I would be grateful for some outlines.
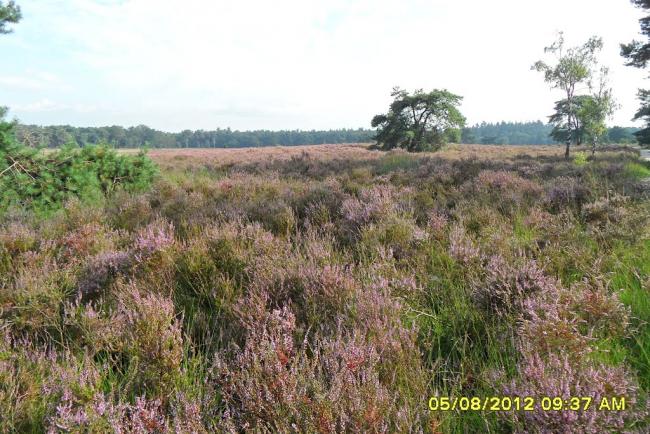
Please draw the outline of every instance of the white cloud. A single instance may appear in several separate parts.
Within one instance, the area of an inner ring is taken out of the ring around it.
[[[46,112],[65,111],[84,113],[94,112],[98,110],[97,106],[80,104],[79,103],[70,105],[56,102],[46,98],[36,101],[24,104],[19,104],[12,107],[13,110],[17,112],[36,113]]]
[[[0,86],[6,86],[16,88],[32,90],[39,90],[48,89],[54,86],[63,87],[69,87],[63,84],[55,75],[48,72],[36,71],[28,71],[22,75],[0,75]]]
[[[542,2],[515,0],[468,0],[460,3],[454,0],[327,0],[247,0],[236,1],[214,0],[134,0],[114,1],[70,0],[63,2],[51,0],[23,1],[27,20],[37,20],[39,32],[66,54],[67,66],[73,73],[83,69],[83,81],[74,85],[80,89],[66,96],[68,107],[90,101],[111,108],[99,113],[110,118],[96,122],[104,124],[130,117],[130,124],[145,122],[160,128],[210,128],[230,126],[237,128],[315,128],[368,126],[371,116],[386,109],[391,88],[396,84],[408,89],[444,87],[465,96],[463,110],[471,121],[524,120],[545,118],[560,95],[551,93],[539,75],[529,70],[530,65],[543,55],[543,47],[551,42],[556,31],[564,29],[571,43],[582,42],[595,33],[605,37],[604,63],[612,67],[612,80],[616,94],[623,107],[614,121],[627,125],[636,108],[635,89],[643,84],[644,72],[624,67],[617,44],[631,40],[638,32],[638,12],[627,1],[595,0],[549,0]],[[5,80],[0,76],[0,85],[18,85]]]

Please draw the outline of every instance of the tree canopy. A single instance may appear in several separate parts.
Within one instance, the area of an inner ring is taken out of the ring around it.
[[[641,33],[647,38],[645,42],[637,41],[633,41],[627,44],[621,44],[621,55],[627,59],[626,65],[642,69],[646,68],[648,60],[650,60],[650,15],[640,19]],[[650,90],[639,89],[638,94],[638,98],[641,102],[641,106],[634,116],[633,120],[644,120],[646,127],[637,132],[636,136],[640,144],[646,145],[650,145]],[[631,0],[633,4],[647,11],[650,11],[650,0]]]
[[[607,83],[608,69],[602,67],[599,84],[595,86],[590,84],[593,93],[584,95],[575,95],[572,107],[567,99],[558,100],[555,105],[555,112],[549,118],[549,123],[554,126],[550,137],[559,142],[565,142],[571,133],[573,141],[579,146],[585,141],[589,141],[593,150],[608,132],[605,121],[613,112],[616,107],[612,92]],[[571,106],[573,113],[568,112]],[[573,124],[569,125],[569,119]]]
[[[20,7],[16,5],[14,1],[9,1],[5,6],[1,0],[0,3],[0,34],[5,34],[10,33],[13,31],[6,25],[18,23],[22,17]]]
[[[650,16],[640,19],[641,33],[647,37],[649,41],[643,42],[635,40],[626,44],[621,44],[621,55],[629,61],[625,65],[641,68],[645,68],[650,57]],[[646,10],[650,10],[650,0],[631,0],[632,3],[638,7]]]
[[[592,37],[584,44],[580,46],[567,48],[565,44],[564,34],[560,32],[556,41],[544,49],[545,53],[550,53],[555,56],[555,64],[549,64],[541,60],[532,65],[532,69],[544,73],[544,80],[554,88],[563,91],[565,96],[564,101],[556,104],[556,109],[562,105],[563,112],[556,111],[556,115],[560,118],[564,118],[564,125],[566,133],[566,140],[565,157],[568,159],[572,142],[576,140],[579,128],[578,107],[576,100],[579,84],[589,84],[597,64],[597,54],[603,47],[602,39],[598,37]]]
[[[460,140],[460,130],[465,124],[465,118],[457,108],[463,98],[446,90],[435,89],[429,92],[425,92],[420,89],[411,94],[399,88],[394,88],[391,95],[394,99],[387,114],[376,115],[372,120],[371,124],[373,128],[377,128],[376,140],[383,149],[404,148],[411,152],[431,150],[436,148],[453,138]]]
[[[228,129],[185,131],[174,133],[161,131],[142,125],[126,128],[120,126],[88,127],[16,125],[16,134],[19,142],[32,147],[43,147],[56,148],[70,143],[80,145],[106,143],[118,148],[137,148],[145,146],[155,148],[232,148],[282,145],[286,146],[349,143],[367,143],[372,141],[373,131],[368,129],[345,129],[321,131],[311,130],[288,130],[272,131],[268,130],[240,131]]]

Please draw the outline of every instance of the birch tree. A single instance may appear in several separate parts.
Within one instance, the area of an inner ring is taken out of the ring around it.
[[[569,158],[571,144],[574,140],[578,127],[578,123],[576,98],[579,93],[581,85],[587,86],[593,75],[593,70],[597,63],[597,55],[603,47],[602,39],[598,37],[592,37],[582,46],[566,48],[563,32],[559,33],[557,41],[543,50],[554,57],[554,62],[550,64],[542,60],[538,61],[531,68],[544,74],[545,81],[550,84],[551,88],[560,90],[564,93],[566,104],[566,120],[567,130],[565,154],[565,158]]]

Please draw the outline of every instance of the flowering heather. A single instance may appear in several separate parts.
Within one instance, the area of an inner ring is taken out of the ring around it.
[[[363,226],[380,220],[388,216],[408,209],[408,205],[404,202],[406,191],[401,191],[390,185],[378,185],[371,188],[365,189],[360,192],[358,198],[351,198],[344,201],[342,205],[342,213],[346,224],[350,226],[350,230],[356,231]]]
[[[149,191],[109,193],[104,203],[68,202],[64,210],[46,218],[23,209],[0,214],[0,432],[150,433],[275,432],[283,433],[386,432],[414,433],[509,432],[649,432],[648,395],[650,388],[648,284],[650,208],[628,163],[640,164],[633,153],[615,149],[599,152],[580,168],[564,159],[559,148],[455,146],[433,155],[374,151],[359,147],[315,147],[301,157],[299,148],[204,151],[175,158],[160,150],[166,168]],[[629,409],[623,412],[514,412],[429,411],[429,397],[531,395],[539,401],[544,395],[610,397],[625,395]],[[354,159],[334,154],[339,148]]]
[[[114,278],[123,273],[126,273],[133,264],[133,258],[130,252],[116,251],[107,251],[90,258],[79,279],[78,286],[80,293],[86,297],[90,297],[98,295]]]
[[[253,430],[316,432],[388,432],[415,428],[412,414],[399,408],[400,397],[390,393],[379,372],[381,358],[375,346],[365,343],[361,335],[346,336],[340,333],[332,338],[317,342],[311,350],[305,345],[297,345],[293,336],[296,331],[295,316],[285,308],[268,314],[249,335],[245,346],[229,364],[221,355],[217,359],[214,369],[222,388],[227,406],[225,414],[227,424],[233,428],[238,426]]]
[[[137,361],[139,375],[137,380],[147,387],[165,396],[167,388],[179,373],[182,360],[182,335],[179,322],[176,317],[174,306],[171,300],[161,295],[151,293],[146,295],[133,286],[129,286],[121,296],[119,302],[119,315],[123,317],[122,345],[125,353]]]
[[[174,242],[174,228],[173,224],[159,221],[151,224],[138,232],[133,244],[133,257],[138,262],[142,262],[159,252],[171,246]]]
[[[61,240],[61,258],[66,262],[78,257],[82,258],[92,254],[95,247],[103,241],[101,234],[103,228],[99,225],[95,223],[90,223],[83,226],[77,230],[70,233]]]
[[[438,210],[434,210],[429,213],[427,224],[430,231],[437,237],[439,237],[445,233],[444,231],[446,227],[449,222],[449,218],[446,214],[441,212]]]
[[[523,258],[515,265],[508,263],[503,257],[496,255],[488,258],[483,269],[483,276],[473,284],[474,289],[473,296],[478,305],[484,309],[499,315],[504,315],[515,312],[520,313],[532,296],[545,299],[557,297],[558,291],[558,282],[544,274],[543,270],[537,265],[536,261]]]
[[[11,255],[15,255],[21,252],[27,251],[34,247],[37,243],[37,234],[29,227],[20,223],[12,223],[8,225],[0,228],[0,251],[4,250]]]
[[[479,249],[473,241],[467,234],[463,227],[459,225],[455,225],[451,230],[449,234],[449,255],[462,263],[467,264],[480,258],[481,254]]]
[[[533,196],[541,193],[541,187],[536,183],[528,179],[525,179],[512,172],[506,171],[497,171],[487,170],[479,173],[475,181],[476,188],[483,191],[522,197],[527,196]]]
[[[631,316],[630,308],[621,302],[619,293],[613,292],[600,280],[590,281],[586,279],[573,285],[570,289],[571,300],[566,303],[565,309],[575,312],[580,319],[582,329],[586,330],[586,335],[593,336],[622,337],[627,335]]]
[[[630,379],[630,374],[623,369],[603,366],[592,366],[574,362],[571,356],[566,354],[544,356],[534,353],[526,355],[519,368],[519,375],[517,379],[504,386],[501,392],[504,396],[535,397],[538,401],[543,397],[559,397],[568,400],[573,397],[591,397],[593,401],[591,407],[586,411],[543,411],[539,405],[532,411],[503,412],[501,416],[514,422],[515,432],[564,433],[587,433],[622,432],[647,415],[646,411],[637,407],[637,388]],[[614,397],[625,397],[627,411],[611,411],[597,410],[603,398],[610,399]]]
[[[588,200],[590,193],[588,189],[583,185],[582,185],[578,179],[570,177],[559,177],[547,184],[546,193],[546,202],[554,209],[561,209],[565,207],[572,206],[579,207]]]

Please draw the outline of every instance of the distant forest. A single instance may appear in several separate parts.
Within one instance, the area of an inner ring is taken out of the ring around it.
[[[262,130],[250,131],[234,131],[230,129],[219,129],[212,131],[194,131],[186,130],[179,133],[172,133],[160,131],[142,125],[126,128],[118,126],[102,127],[43,126],[27,125],[18,125],[16,130],[18,139],[29,146],[54,148],[69,144],[83,145],[88,144],[106,143],[118,148],[137,148],[147,146],[153,148],[233,148],[283,145],[287,146],[323,144],[364,143],[372,142],[376,131],[367,129],[345,129],[322,131],[283,130],[279,131]],[[500,122],[496,123],[483,123],[464,128],[459,136],[461,143],[528,145],[539,145],[556,143],[550,136],[552,126],[539,121],[523,123]],[[627,127],[611,127],[604,141],[611,143],[637,143],[633,133],[639,129]]]
[[[461,143],[520,145],[535,145],[552,144],[559,143],[550,136],[553,126],[539,121],[534,122],[518,123],[509,122],[489,123],[484,122],[462,130]],[[637,139],[634,135],[638,128],[614,126],[608,129],[607,133],[601,140],[606,143],[636,143]]]

